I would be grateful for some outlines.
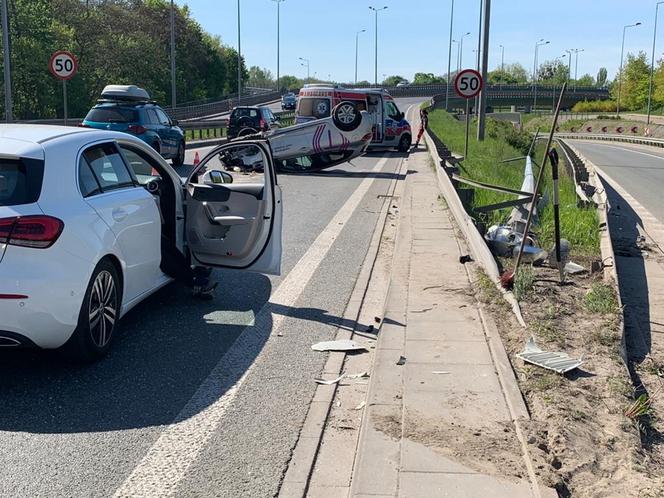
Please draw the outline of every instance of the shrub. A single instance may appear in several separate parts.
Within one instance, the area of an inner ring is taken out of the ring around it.
[[[586,101],[578,102],[572,107],[572,112],[588,113],[589,112],[600,112],[615,113],[617,110],[617,105],[616,101],[610,100],[597,100],[595,101]]]
[[[492,138],[503,140],[511,146],[518,150],[525,155],[529,150],[533,139],[530,133],[525,131],[516,129],[510,122],[488,119],[486,126],[486,135]]]

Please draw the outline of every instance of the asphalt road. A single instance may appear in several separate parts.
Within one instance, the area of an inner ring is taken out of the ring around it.
[[[135,308],[123,319],[117,342],[107,358],[89,367],[73,365],[54,352],[31,351],[0,353],[0,469],[0,497],[168,496],[268,497],[276,493],[313,396],[315,376],[319,374],[327,355],[310,350],[311,343],[331,339],[340,324],[379,216],[389,184],[404,156],[393,151],[368,154],[334,169],[315,175],[279,175],[284,200],[283,255],[282,277],[271,277],[239,271],[214,271],[213,276],[220,284],[213,302],[195,301],[180,285],[170,285]],[[157,477],[167,475],[168,490],[160,488]],[[403,99],[402,110],[421,99]]]
[[[636,199],[660,221],[664,222],[664,203],[662,203],[662,192],[664,192],[664,151],[657,148],[618,143],[607,144],[584,140],[569,140],[573,145],[590,160],[599,167]]]

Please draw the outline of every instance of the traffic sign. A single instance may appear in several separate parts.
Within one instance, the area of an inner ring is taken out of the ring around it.
[[[477,71],[472,69],[465,69],[458,73],[455,79],[454,85],[457,94],[462,98],[469,99],[476,97],[480,92],[483,86],[483,82],[481,74]]]
[[[61,80],[69,80],[76,74],[78,67],[78,61],[73,53],[66,51],[57,51],[52,54],[49,63],[49,70],[53,75],[55,77]]]

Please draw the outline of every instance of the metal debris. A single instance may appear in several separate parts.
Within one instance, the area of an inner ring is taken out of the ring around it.
[[[396,364],[396,365],[401,366],[405,364],[406,362],[406,357],[402,356],[401,355],[399,359]]]
[[[326,380],[319,378],[315,378],[314,381],[319,384],[326,385],[330,385],[335,384],[342,380],[344,378],[344,374],[338,377],[338,378],[330,380]]]
[[[369,378],[370,376],[368,372],[362,372],[354,374],[349,374],[345,375],[345,378],[349,379],[364,378]]]
[[[366,351],[366,348],[362,346],[354,341],[350,340],[336,340],[334,341],[326,341],[320,342],[311,346],[313,350],[318,351],[356,351],[361,350]]]
[[[582,358],[571,358],[568,354],[560,352],[547,352],[540,349],[537,345],[533,336],[531,336],[526,345],[524,351],[515,355],[524,361],[556,372],[562,374],[577,368],[584,363]]]
[[[449,374],[452,372],[446,371],[434,371],[431,373],[436,374]]]
[[[564,269],[565,273],[572,274],[576,274],[586,272],[584,271],[588,271],[582,266],[572,262],[568,262],[565,266]]]

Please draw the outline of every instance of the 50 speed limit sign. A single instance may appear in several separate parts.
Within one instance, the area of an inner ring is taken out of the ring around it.
[[[57,51],[51,55],[49,63],[49,70],[53,75],[55,77],[61,80],[69,80],[74,76],[78,68],[78,62],[75,56],[71,52],[65,51]]]
[[[476,97],[480,92],[483,86],[483,82],[481,74],[477,71],[472,69],[465,69],[458,73],[454,83],[456,92],[461,98],[470,99]]]

